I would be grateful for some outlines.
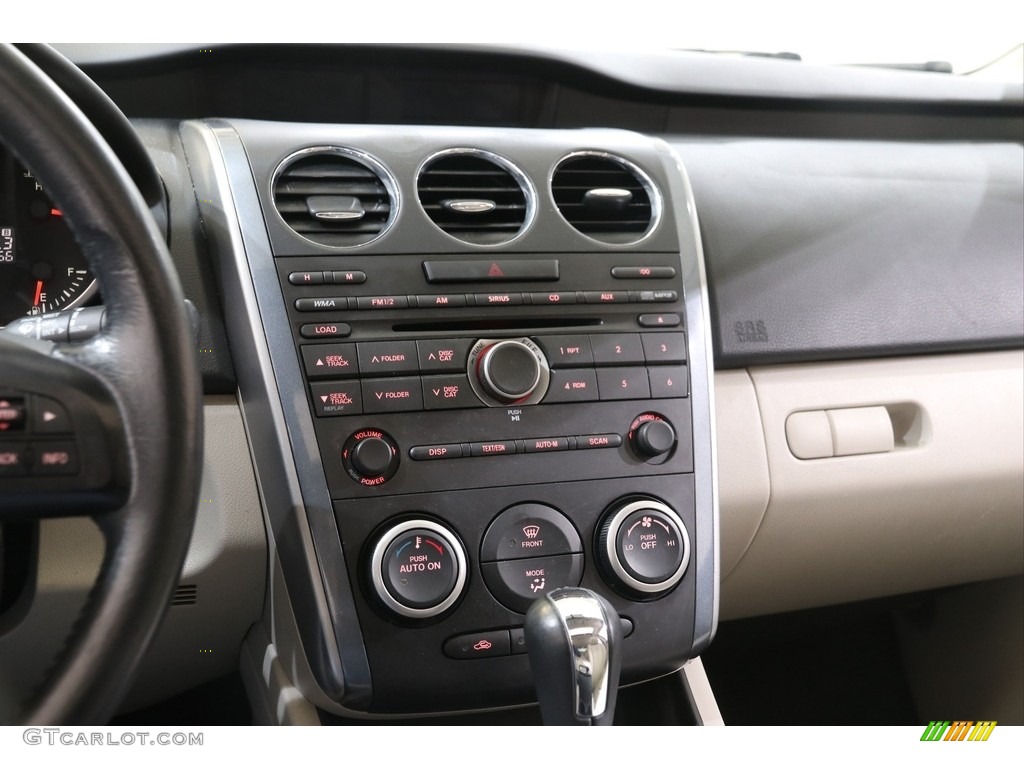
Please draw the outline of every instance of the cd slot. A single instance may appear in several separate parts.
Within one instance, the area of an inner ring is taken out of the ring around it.
[[[396,333],[489,331],[500,330],[521,330],[526,331],[540,329],[584,327],[590,328],[603,326],[604,322],[601,318],[589,317],[560,317],[556,318],[510,318],[504,319],[494,318],[458,320],[454,319],[425,322],[411,322],[395,323],[391,328]]]

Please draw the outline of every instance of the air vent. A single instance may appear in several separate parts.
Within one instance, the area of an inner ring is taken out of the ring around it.
[[[534,208],[533,195],[526,177],[516,168],[500,157],[478,150],[449,150],[426,162],[420,173],[417,184],[420,203],[428,216],[444,232],[464,242],[481,245],[495,245],[510,241],[526,229],[532,219]]]
[[[393,181],[381,165],[367,156],[349,150],[328,147],[305,150],[290,157],[282,163],[275,177],[273,192],[276,209],[286,224],[299,235],[318,244],[331,247],[351,247],[365,244],[382,235],[397,214],[397,198]]]
[[[646,175],[631,163],[620,158],[598,153],[579,153],[568,157],[559,164],[552,177],[552,194],[560,212],[567,222],[580,232],[596,240],[611,244],[628,244],[637,242],[653,229],[658,220],[660,207],[654,185]]]
[[[179,585],[172,596],[171,602],[171,606],[184,606],[193,605],[197,602],[198,585]]]

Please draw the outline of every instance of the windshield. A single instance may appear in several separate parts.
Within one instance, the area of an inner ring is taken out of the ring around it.
[[[699,50],[729,53],[795,54],[806,64],[922,65],[939,61],[938,71],[1015,82],[1024,81],[1024,4],[996,0],[974,0],[956,5],[912,0],[863,0],[845,4],[781,0],[769,3],[746,0],[722,0],[701,4],[660,0],[561,0],[523,0],[511,5],[490,6],[474,0],[449,0],[403,4],[400,11],[385,14],[343,3],[318,5],[315,23],[282,23],[281,14],[238,14],[234,6],[213,4],[205,0],[175,0],[173,13],[161,13],[159,27],[143,26],[133,30],[130,18],[117,28],[123,39],[151,42],[178,42],[202,37],[223,42],[434,42],[548,46],[566,49]],[[58,39],[67,42],[110,42],[110,28],[92,4],[55,0],[45,19],[24,3],[4,12],[10,37]],[[139,14],[136,24],[147,24],[147,14]]]

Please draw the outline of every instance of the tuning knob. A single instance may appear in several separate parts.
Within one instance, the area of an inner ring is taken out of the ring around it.
[[[546,391],[549,379],[549,371],[546,359],[538,346],[528,338],[496,340],[479,340],[469,354],[470,380],[481,399],[491,405],[534,404],[542,398]]]

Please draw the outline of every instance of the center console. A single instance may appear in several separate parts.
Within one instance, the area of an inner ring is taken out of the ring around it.
[[[684,173],[666,145],[624,132],[315,126],[239,121],[185,124],[182,133],[208,231],[217,248],[242,403],[274,548],[310,677],[295,684],[322,708],[343,714],[402,715],[509,707],[535,701],[524,630],[524,616],[535,599],[558,587],[584,587],[605,596],[620,617],[623,685],[668,675],[700,652],[714,634],[717,612],[717,541],[706,298],[692,201]]]

